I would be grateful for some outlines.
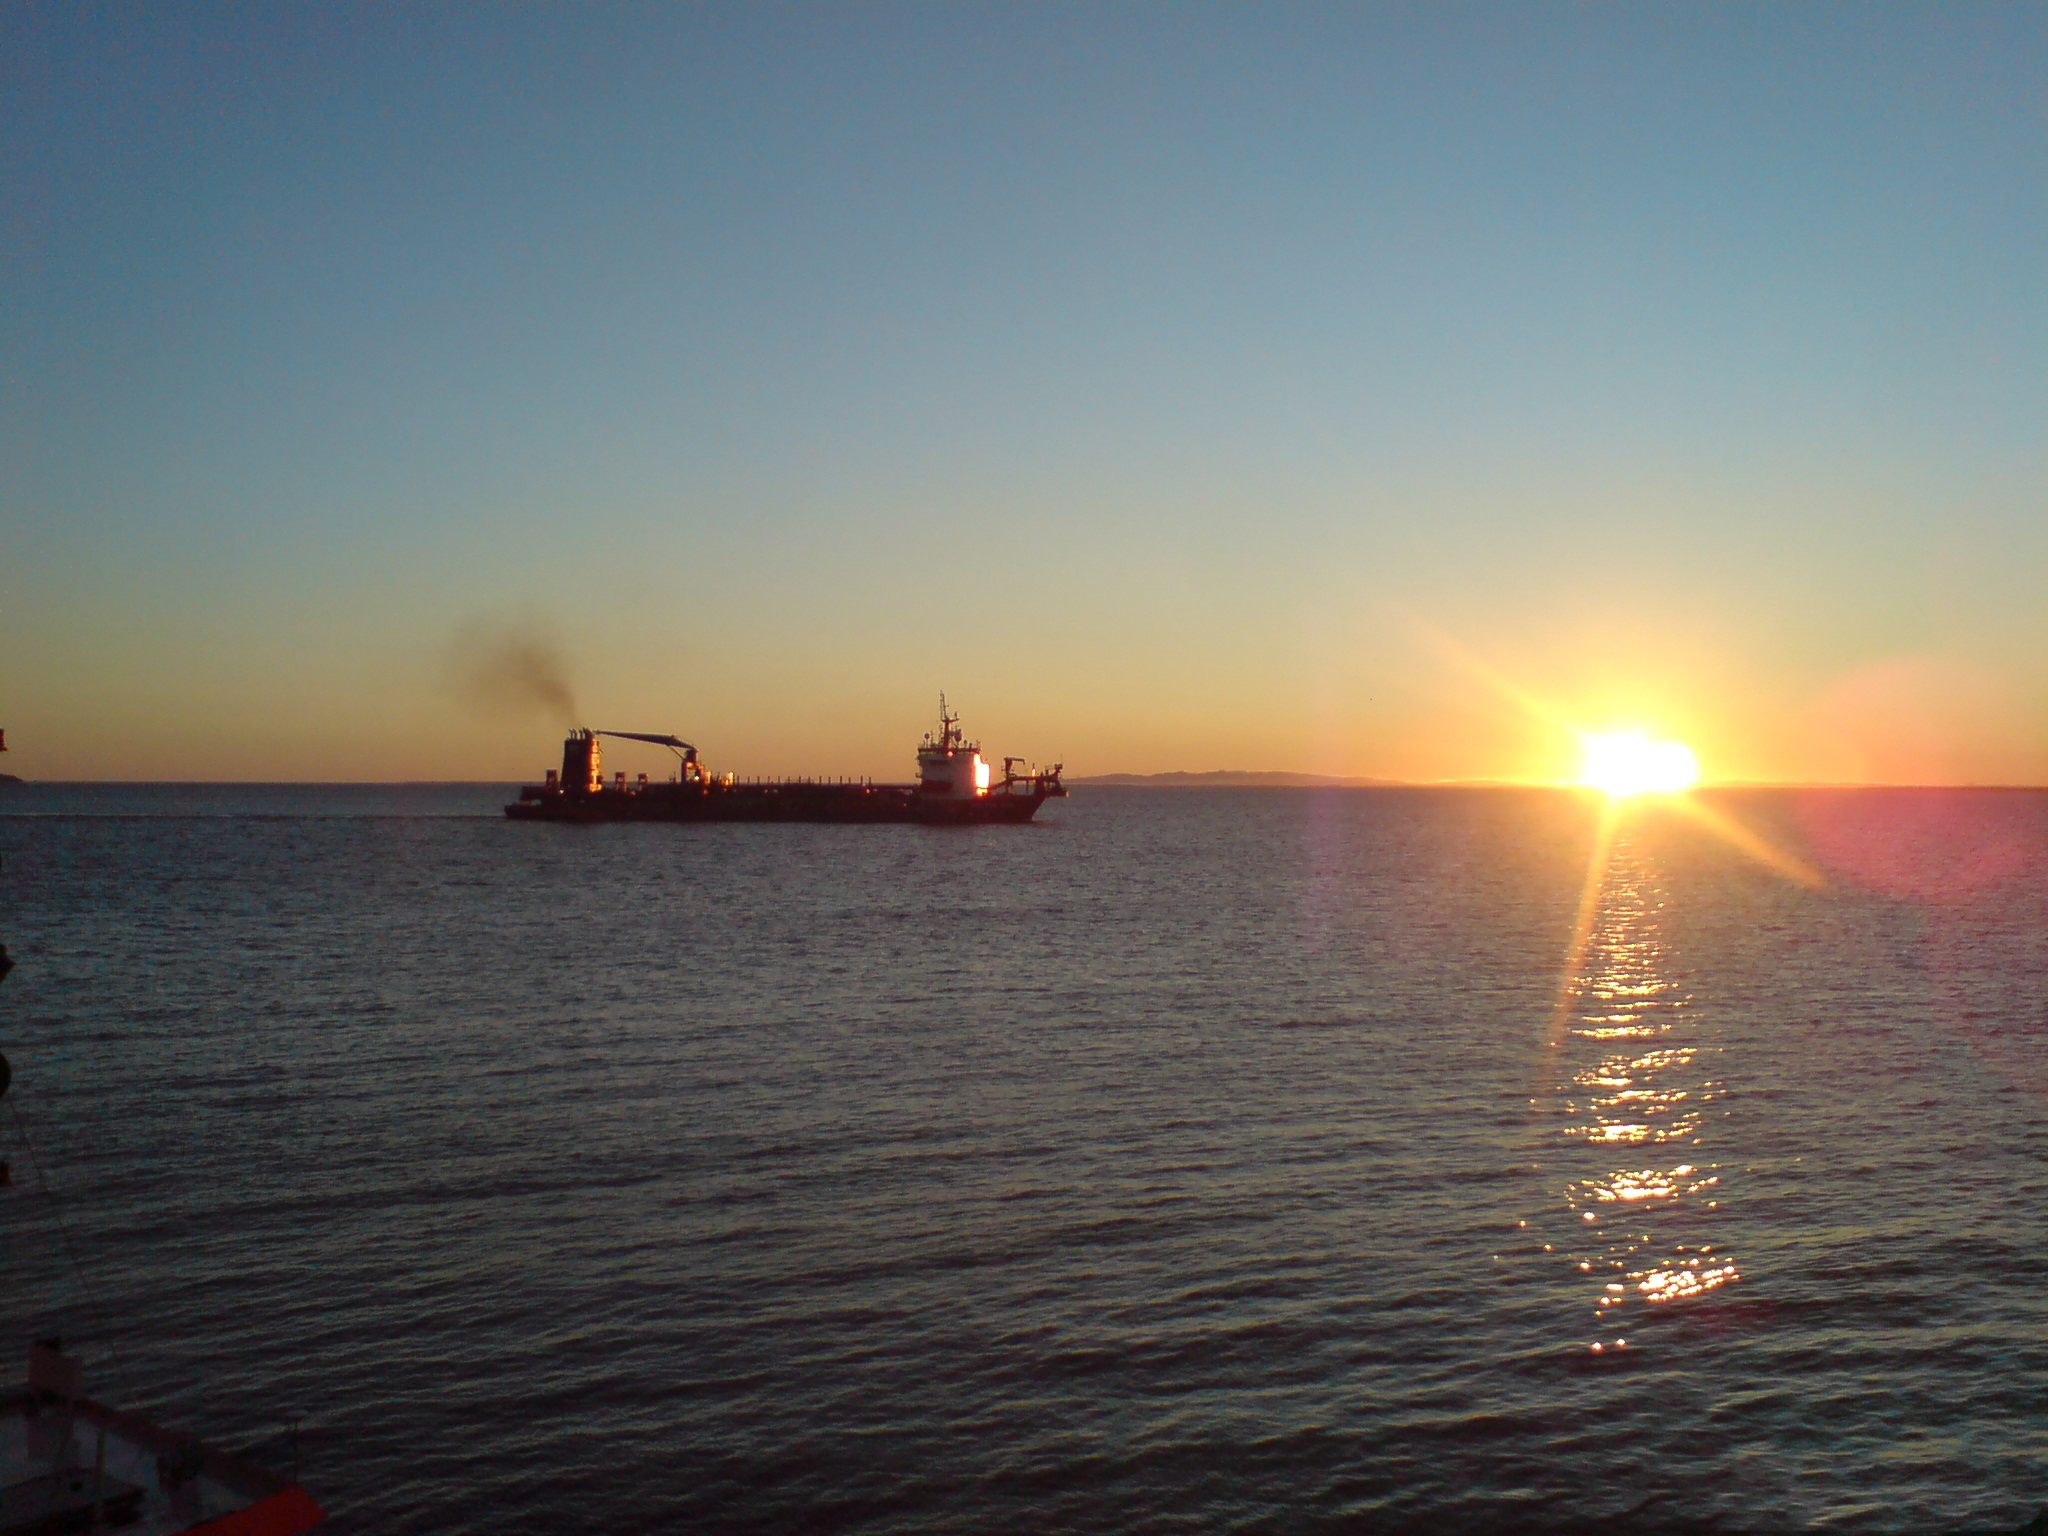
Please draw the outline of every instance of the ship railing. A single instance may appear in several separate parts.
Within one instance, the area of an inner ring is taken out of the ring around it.
[[[876,782],[871,777],[845,776],[820,776],[768,777],[740,776],[726,774],[720,781],[729,787],[764,788],[808,787],[852,787],[871,789],[876,788]]]

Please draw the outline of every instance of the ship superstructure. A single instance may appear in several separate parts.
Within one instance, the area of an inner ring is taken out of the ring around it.
[[[1044,800],[1066,796],[1060,763],[1041,770],[1016,757],[1004,757],[1000,778],[980,755],[979,743],[968,742],[941,694],[939,729],[926,737],[917,752],[918,780],[905,785],[866,780],[799,779],[748,781],[706,771],[695,746],[673,735],[578,728],[567,735],[560,771],[549,770],[542,785],[524,787],[504,812],[514,819],[566,821],[734,821],[905,822],[941,825],[1020,823],[1031,820]],[[643,772],[630,784],[622,771],[605,782],[600,741],[604,736],[667,747],[677,757],[675,775],[666,782],[651,782]]]
[[[987,795],[991,785],[990,766],[981,758],[978,743],[966,743],[957,714],[949,711],[943,693],[940,697],[940,729],[936,737],[928,733],[917,754],[920,793],[942,800],[968,800]]]

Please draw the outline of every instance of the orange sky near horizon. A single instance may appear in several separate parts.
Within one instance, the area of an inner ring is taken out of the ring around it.
[[[1204,681],[1200,666],[1146,674],[1127,664],[1093,666],[1073,643],[1043,645],[1032,663],[978,661],[967,679],[906,677],[919,669],[895,663],[884,677],[842,654],[811,670],[795,655],[752,667],[683,638],[671,662],[661,646],[590,645],[601,665],[559,641],[576,687],[577,717],[611,729],[674,731],[697,743],[713,766],[748,774],[911,776],[911,753],[935,711],[938,681],[987,751],[1065,761],[1070,773],[1277,770],[1426,781],[1570,782],[1579,772],[1581,731],[1632,726],[1695,748],[1705,781],[2048,784],[2048,746],[2021,683],[1979,663],[1926,654],[1882,658],[1803,688],[1752,679],[1726,661],[1687,669],[1681,657],[1632,677],[1627,656],[1572,668],[1553,652],[1550,667],[1484,663],[1390,623],[1377,645],[1309,655],[1264,677],[1242,657],[1230,674]],[[383,679],[329,658],[299,668],[271,658],[205,692],[153,687],[146,667],[111,707],[16,711],[2,768],[42,779],[295,780],[533,779],[556,758],[561,722],[548,708],[480,695],[456,677],[445,650],[411,657]],[[660,771],[664,754],[620,742],[607,748],[615,766]]]

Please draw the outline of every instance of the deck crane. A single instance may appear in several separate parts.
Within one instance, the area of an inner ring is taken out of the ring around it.
[[[668,748],[678,756],[679,764],[678,783],[702,782],[706,779],[695,746],[673,735],[584,729],[571,732],[567,742],[560,782],[566,787],[572,784],[596,788],[598,783],[599,754],[596,737],[607,737],[638,741]]]

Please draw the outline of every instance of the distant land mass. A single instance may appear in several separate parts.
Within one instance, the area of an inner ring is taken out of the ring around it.
[[[1363,777],[1345,777],[1278,771],[1251,771],[1219,770],[1206,772],[1172,772],[1149,774],[1115,773],[1067,779],[1067,784],[1075,786],[1171,787],[1195,788],[1218,787],[1380,787],[1407,784],[1404,780]]]
[[[1494,779],[1424,780],[1332,776],[1278,771],[1221,770],[1205,772],[1171,772],[1151,774],[1115,773],[1065,779],[1072,787],[1154,787],[1177,788],[1242,787],[1395,787],[1449,789],[1584,789],[1577,785]],[[1756,790],[1787,791],[1916,791],[1945,792],[1953,790],[2040,792],[2048,786],[1973,784],[1954,785],[1840,781],[1713,780],[1695,786],[1699,791]]]

